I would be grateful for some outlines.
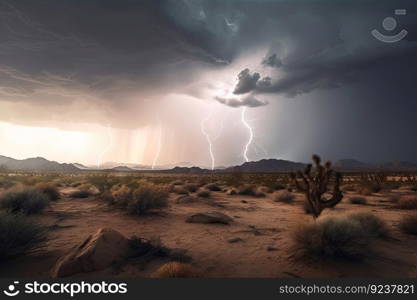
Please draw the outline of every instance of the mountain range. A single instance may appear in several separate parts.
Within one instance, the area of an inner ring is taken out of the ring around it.
[[[31,158],[20,160],[0,155],[0,168],[5,168],[11,170],[46,171],[67,172],[72,172],[94,170],[98,169],[77,163],[70,164],[51,161],[41,157]],[[279,159],[263,159],[258,161],[246,162],[242,165],[224,168],[219,168],[214,171],[219,173],[230,172],[242,172],[251,173],[260,172],[264,173],[281,172],[287,172],[301,170],[307,165],[303,163]],[[389,162],[378,164],[371,164],[352,159],[337,160],[333,165],[336,170],[353,172],[376,171],[417,171],[417,164],[409,162]],[[153,170],[148,166],[125,164],[107,163],[105,168],[99,169],[102,170],[120,172],[145,172],[182,173],[199,174],[212,172],[210,170],[194,166],[190,163],[181,163],[177,165],[168,165],[163,168],[160,165],[157,169]]]

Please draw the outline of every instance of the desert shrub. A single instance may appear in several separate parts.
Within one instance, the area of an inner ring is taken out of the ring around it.
[[[151,277],[156,278],[198,278],[202,277],[202,274],[195,268],[189,264],[182,263],[176,262],[170,262],[163,265],[156,271],[151,275]]]
[[[74,198],[87,198],[92,194],[87,190],[78,190],[71,192],[69,195],[69,197]]]
[[[51,185],[51,184],[44,183],[40,183],[36,185],[35,188],[39,190],[43,193],[47,195],[51,201],[56,201],[60,199],[60,194],[56,186]]]
[[[238,187],[238,194],[240,195],[244,195],[256,197],[264,197],[265,195],[263,192],[259,191],[257,187],[254,185],[249,184],[245,184]]]
[[[21,255],[38,249],[46,238],[46,228],[32,221],[23,215],[17,214],[0,214],[0,260],[2,260]]]
[[[415,183],[411,186],[411,190],[413,191],[417,191],[417,183]]]
[[[105,174],[107,175],[100,175],[90,176],[87,178],[89,183],[96,187],[98,189],[99,193],[103,193],[107,190],[111,190],[111,189],[114,185],[118,183],[118,179],[116,177],[112,176]]]
[[[175,180],[171,182],[171,185],[175,185],[174,186],[178,185],[182,185],[185,183],[183,181],[179,180]]]
[[[0,188],[8,188],[12,187],[15,183],[14,181],[7,177],[2,177],[4,176],[0,177]]]
[[[351,197],[349,198],[349,202],[352,204],[364,205],[367,204],[367,199],[364,197],[357,196],[355,197]]]
[[[189,191],[183,186],[177,185],[176,187],[175,185],[172,191],[177,194],[182,195],[188,195],[189,193]]]
[[[293,202],[295,198],[294,194],[291,193],[287,191],[280,191],[274,195],[274,201],[276,202],[291,203]]]
[[[137,189],[132,192],[132,198],[129,202],[127,207],[128,211],[132,214],[139,215],[143,215],[154,209],[159,209],[168,206],[168,195],[167,191],[163,188],[157,185],[151,183],[147,183],[143,182]]]
[[[221,191],[222,189],[215,183],[211,183],[209,184],[208,184],[204,187],[208,190],[213,191]]]
[[[126,206],[132,198],[132,189],[125,185],[116,185],[118,186],[114,186],[111,190],[111,194],[113,198],[114,202],[114,204],[122,206]]]
[[[405,197],[398,200],[396,207],[402,209],[417,209],[417,197],[413,196],[409,197]]]
[[[400,201],[401,197],[400,195],[391,195],[390,197],[389,195],[388,202],[393,203],[398,203]]]
[[[370,213],[354,213],[349,216],[350,219],[358,221],[367,231],[372,236],[381,238],[389,236],[388,235],[388,228],[386,224],[383,220],[376,216]]]
[[[273,193],[274,190],[272,188],[265,186],[263,186],[259,188],[258,191],[258,192],[262,193],[267,194]]]
[[[197,196],[204,198],[209,198],[211,196],[211,192],[208,190],[204,189],[200,189],[199,191],[198,189]]]
[[[399,224],[399,228],[405,233],[410,234],[417,235],[417,214],[412,214],[414,215],[409,215],[405,217],[401,220]]]
[[[293,237],[295,243],[297,254],[302,257],[308,257],[323,260],[331,259],[352,260],[361,260],[367,257],[370,253],[374,240],[379,236],[378,232],[384,230],[378,227],[381,223],[373,218],[371,229],[362,216],[352,216],[327,217],[314,222],[300,225],[296,230]]]
[[[47,207],[50,201],[49,197],[44,193],[38,189],[30,187],[21,187],[19,188],[14,188],[10,189],[3,194],[0,198],[0,207],[11,213],[35,214],[40,213]]]
[[[198,186],[198,185],[191,183],[187,184],[183,187],[190,192],[192,192],[192,193],[197,191],[199,187]]]
[[[359,194],[366,196],[369,196],[373,194],[375,189],[371,188],[373,187],[367,186],[360,186],[358,190]]]
[[[272,189],[273,188],[275,190],[282,190],[286,189],[286,186],[282,184],[278,184],[280,183],[273,185]]]

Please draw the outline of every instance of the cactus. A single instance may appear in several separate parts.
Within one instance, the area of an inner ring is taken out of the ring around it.
[[[314,170],[312,164],[308,164],[303,172],[299,171],[290,175],[296,188],[306,194],[306,205],[315,218],[319,217],[322,211],[327,208],[331,208],[338,204],[343,199],[343,194],[339,187],[342,179],[342,174],[335,172],[331,169],[331,163],[327,162],[324,166],[321,163],[321,158],[317,155],[313,155]],[[329,200],[322,196],[328,191],[328,186],[334,174],[334,182],[333,187],[332,196]],[[298,176],[301,180],[301,183],[297,178]]]

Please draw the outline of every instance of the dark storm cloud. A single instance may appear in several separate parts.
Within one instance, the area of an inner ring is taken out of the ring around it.
[[[241,98],[236,98],[232,97],[228,98],[222,97],[215,97],[216,100],[220,103],[234,108],[239,107],[245,106],[255,108],[253,107],[258,107],[267,105],[269,103],[266,101],[262,101],[258,99],[253,95],[249,94],[250,95],[246,95]]]
[[[70,1],[43,1],[41,5],[34,1],[23,1],[17,2],[0,0],[0,101],[12,101],[44,106],[48,108],[66,106],[78,101],[86,101],[90,104],[96,103],[109,110],[121,110],[125,107],[149,99],[157,98],[187,83],[195,71],[200,68],[225,66],[227,62],[189,39],[187,34],[168,20],[157,1]]]
[[[274,53],[266,58],[262,61],[262,65],[274,68],[278,68],[282,66],[282,60],[279,58],[278,57],[276,53]]]
[[[280,101],[284,102],[286,97],[309,99],[310,103],[319,103],[322,92],[331,100],[322,102],[337,112],[337,101],[344,104],[342,112],[351,123],[357,114],[355,105],[366,104],[369,113],[374,106],[382,111],[372,116],[374,130],[388,116],[394,111],[400,112],[401,127],[394,127],[409,140],[398,150],[398,157],[410,157],[416,146],[410,137],[414,133],[408,128],[415,128],[417,65],[417,8],[415,0],[388,1],[384,0],[295,1],[271,0],[84,0],[0,1],[0,106],[3,102],[26,104],[27,119],[38,120],[50,112],[74,108],[73,120],[78,120],[81,108],[76,103],[85,102],[91,110],[107,110],[118,113],[116,120],[118,126],[127,126],[130,121],[137,127],[149,120],[148,106],[160,98],[172,93],[189,95],[200,99],[217,101],[230,106],[257,106]],[[398,31],[404,28],[410,33],[402,42],[386,45],[372,37],[371,30],[377,29],[386,34],[380,23],[386,16],[393,16],[396,8],[407,8],[407,16],[395,16],[398,21]],[[369,146],[368,153],[375,149],[385,147],[384,142],[358,131],[367,123],[364,118],[359,129],[345,132],[351,139],[351,145],[345,145],[346,149],[357,149],[365,139],[374,141],[375,146]],[[224,79],[224,74],[239,81],[234,90],[236,95],[229,98],[215,97],[216,83]],[[317,132],[329,131],[327,122],[337,123],[337,119],[316,112],[315,117],[321,121],[307,125],[300,121],[300,126],[312,128],[317,124]],[[312,139],[311,145],[322,145],[339,137],[328,132],[327,137]],[[356,96],[344,102],[338,100],[351,94]],[[264,122],[272,124],[276,121],[275,116]],[[303,154],[311,152],[305,146]],[[399,151],[411,151],[401,156]],[[355,134],[361,137],[354,142]],[[5,116],[0,110],[0,119]]]

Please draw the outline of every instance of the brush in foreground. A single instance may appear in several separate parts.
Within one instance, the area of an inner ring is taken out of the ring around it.
[[[0,217],[0,261],[6,259],[24,254],[38,249],[46,238],[46,228],[34,222],[30,221],[27,217],[20,215],[2,214]]]
[[[12,188],[3,194],[0,200],[0,207],[10,213],[22,213],[27,215],[40,213],[50,204],[50,199],[47,194],[43,193],[40,189],[24,187],[22,188]]]
[[[417,214],[413,214],[405,217],[400,221],[399,226],[402,232],[409,234],[417,235]]]
[[[369,256],[371,252],[373,243],[377,238],[381,238],[387,236],[387,231],[385,223],[377,217],[371,214],[365,214],[361,213],[346,216],[328,217],[318,220],[318,221],[300,225],[296,230],[293,237],[295,244],[297,255],[306,258],[313,258],[319,260],[361,260]]]

